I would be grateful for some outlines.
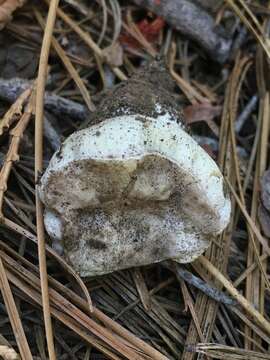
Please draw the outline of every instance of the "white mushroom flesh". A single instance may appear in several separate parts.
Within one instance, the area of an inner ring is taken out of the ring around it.
[[[82,276],[98,275],[129,267],[149,264],[171,258],[181,262],[190,262],[200,255],[208,246],[212,238],[221,232],[229,222],[230,214],[230,200],[224,192],[224,179],[216,164],[210,157],[182,127],[168,113],[154,118],[137,115],[125,115],[106,120],[99,124],[72,134],[53,157],[40,183],[40,196],[46,207],[45,226],[50,236],[57,241],[61,240],[65,256]]]

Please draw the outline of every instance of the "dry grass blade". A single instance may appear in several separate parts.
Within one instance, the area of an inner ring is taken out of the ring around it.
[[[245,323],[245,325],[249,326],[249,328],[263,340],[269,345],[270,345],[270,337],[264,332],[251,320],[244,315],[240,310],[235,307],[231,310]]]
[[[84,83],[80,77],[77,71],[63,49],[55,38],[55,37],[52,36],[52,44],[55,50],[66,68],[72,79],[73,79],[81,93],[82,96],[87,106],[90,111],[95,111],[95,106],[92,101],[89,93]],[[45,25],[44,20],[41,15],[39,11],[35,8],[35,14],[38,21],[43,29]]]
[[[11,345],[3,335],[0,335],[0,356],[2,356],[4,360],[20,360],[20,355],[15,351]],[[6,359],[5,357],[6,355]],[[10,359],[9,357],[10,355]]]
[[[195,310],[193,301],[186,285],[184,281],[182,280],[180,280],[181,289],[182,289],[183,296],[185,300],[186,305],[190,311],[191,314],[198,333],[198,335],[201,341],[204,341],[204,337],[201,329],[200,324],[198,320],[197,315]]]
[[[116,336],[112,332],[96,322],[81,310],[70,302],[67,298],[62,296],[54,289],[50,288],[50,292],[52,304],[52,313],[55,314],[54,309],[58,309],[61,308],[61,312],[65,314],[65,316],[71,317],[76,324],[82,326],[87,329],[105,343],[110,346],[128,359],[141,359],[146,358],[144,354],[139,355],[137,351],[144,351],[141,347],[135,351],[129,342],[127,337],[123,342],[123,338]],[[18,280],[20,278],[27,283],[29,287],[33,288],[33,290],[39,292],[40,290],[40,282],[36,275],[37,271],[34,265],[25,260],[22,261],[31,268],[31,272],[29,271],[21,265],[16,266],[16,262],[2,252],[1,253],[8,267],[9,271],[13,273],[12,282],[14,278]],[[164,356],[156,351],[152,351],[151,358],[156,359],[165,360]],[[92,315],[98,316],[99,312],[94,311]],[[84,301],[84,309],[87,310],[89,309]],[[59,284],[61,289],[65,291],[65,288]],[[50,280],[55,284],[57,284],[56,280]],[[76,296],[75,294],[71,297],[76,300]],[[100,318],[102,320],[106,320],[106,317]],[[18,287],[24,291],[22,287]],[[79,298],[81,302],[83,300]]]
[[[263,29],[263,27],[261,26],[256,18],[243,0],[226,0],[227,3],[235,12],[247,27],[254,35],[266,53],[268,57],[269,58],[270,58],[270,54],[269,41],[265,36]]]
[[[260,101],[259,106],[259,117],[261,125],[260,130],[260,138],[258,142],[257,148],[255,172],[254,177],[251,210],[251,218],[256,225],[259,226],[257,222],[258,211],[258,207],[260,200],[260,198],[258,190],[260,186],[260,180],[267,166],[268,143],[269,125],[269,93],[265,92]],[[269,282],[266,273],[267,269],[266,264],[259,261],[259,269],[257,269],[247,275],[246,286],[246,296],[248,300],[254,304],[262,314],[264,313],[265,289],[270,290]],[[247,263],[247,266],[251,265],[254,260],[254,254],[257,262],[259,257],[258,251],[262,251],[264,250],[260,243],[260,239],[254,239],[253,232],[250,237],[254,247],[249,247]],[[252,344],[248,337],[250,337],[256,341],[260,341],[256,335],[252,334],[247,327],[245,332],[246,336],[246,347],[252,349]],[[259,89],[263,92],[264,87],[260,81],[259,84]],[[261,49],[258,49],[258,53],[261,53]]]
[[[236,114],[239,94],[239,88],[241,84],[241,73],[249,58],[242,58],[238,56],[228,82],[226,89],[219,138],[219,145],[218,162],[223,172],[226,173],[234,185],[236,180],[234,159],[231,155],[231,139],[230,122],[234,122]],[[232,209],[231,222],[225,231],[218,237],[216,242],[212,244],[206,255],[213,264],[221,271],[225,271],[227,264],[229,255],[231,239],[234,225],[234,203],[232,203]],[[218,311],[219,302],[214,302],[205,295],[199,294],[196,300],[195,307],[200,324],[205,337],[205,341],[210,341],[214,330],[215,321]],[[197,330],[193,321],[190,326],[186,342],[187,345],[195,343],[198,341]],[[183,360],[189,360],[194,359],[194,354],[188,352],[184,350]],[[220,284],[215,284],[215,287],[221,288]]]
[[[224,286],[233,298],[235,298],[252,318],[254,318],[261,327],[269,334],[270,334],[270,323],[253,307],[251,303],[248,302],[244,296],[242,296],[229,280],[227,280],[225,276],[208,260],[203,256],[201,256],[198,260],[209,273]]]
[[[174,69],[174,64],[176,53],[176,44],[173,42],[171,45],[170,57],[168,63],[169,70],[171,75],[174,79],[180,88],[186,96],[191,103],[192,104],[202,103],[206,103],[209,102],[208,99],[203,96],[189,83],[178,74],[176,72]]]
[[[255,262],[249,266],[234,282],[233,285],[237,288],[248,275],[249,274],[257,268],[257,263]],[[262,262],[267,259],[268,255],[266,254],[260,256],[260,261]]]
[[[111,351],[99,341],[94,337],[90,335],[75,321],[67,314],[62,314],[64,313],[58,309],[61,308],[61,304],[58,304],[58,307],[56,308],[52,306],[51,311],[52,315],[82,338],[82,339],[95,347],[101,351],[105,355],[110,359],[119,360],[120,358]],[[41,306],[42,306],[42,301],[41,297],[40,292],[34,290],[31,286],[27,284],[9,271],[8,272],[8,277],[11,282],[20,289],[22,293],[21,297],[25,300],[30,298],[33,302]]]
[[[235,191],[229,181],[227,179],[227,183],[237,203],[243,214],[246,219],[247,222],[250,227],[250,228],[257,238],[263,247],[265,252],[270,256],[270,248],[266,240],[261,234],[259,230],[254,222],[247,212],[242,203],[240,199],[237,195]]]
[[[126,343],[130,343],[130,347],[138,349],[140,352],[144,353],[151,358],[156,359],[165,360],[165,357],[155,349],[145,342],[136,336],[131,333],[116,322],[111,319],[98,309],[95,307],[93,307],[93,312],[90,312],[89,307],[87,302],[68,288],[61,284],[57,281],[49,276],[50,286],[57,290],[59,293],[63,294],[64,298],[68,300],[84,311],[88,316],[90,315],[96,319],[100,322],[108,329],[118,336],[119,338],[123,338]],[[30,269],[31,273],[29,276],[30,281],[29,282],[30,285],[37,284],[40,289],[40,283],[32,277],[34,274],[38,275],[38,270],[35,265],[30,262],[21,256],[13,250],[0,241],[0,245],[3,250],[12,256],[18,261]],[[21,274],[27,274],[26,270],[19,265],[17,270],[22,269]],[[54,256],[54,251],[47,246],[47,250],[50,255]],[[7,260],[7,255],[2,253],[3,257],[7,262],[8,264],[11,263],[11,259]],[[11,269],[17,267],[16,263],[12,262]],[[36,239],[31,239],[36,242]],[[20,271],[18,274],[20,275]]]
[[[32,355],[26,338],[20,318],[18,313],[14,299],[9,285],[4,266],[0,257],[0,276],[1,290],[10,321],[12,326],[13,330],[17,343],[21,356],[23,360],[32,360]]]
[[[39,68],[37,82],[36,105],[35,132],[35,180],[37,183],[39,176],[43,169],[43,126],[44,104],[44,97],[47,73],[48,60],[51,42],[56,16],[56,11],[60,0],[51,0],[42,44],[40,56]],[[42,298],[45,328],[49,355],[50,360],[55,360],[56,357],[54,345],[52,325],[51,321],[49,299],[46,261],[45,242],[42,205],[37,192],[37,187],[36,190],[36,217],[37,227],[38,249]]]
[[[150,310],[151,306],[151,298],[146,285],[144,278],[140,269],[138,268],[134,268],[132,271],[133,278],[137,288],[141,301],[143,305],[146,310]]]
[[[238,84],[235,87],[235,91],[237,95],[231,98],[230,113],[230,131],[233,157],[235,172],[236,179],[239,191],[240,197],[243,207],[245,207],[245,203],[244,192],[241,181],[239,161],[237,152],[235,132],[234,131],[235,122],[237,105],[235,102],[235,98],[238,99],[240,91],[242,84],[247,72],[251,65],[251,63],[248,58],[249,57],[245,57],[240,61],[240,66],[243,70],[240,76]],[[263,265],[260,259],[259,247],[258,247],[252,231],[248,224],[248,233],[251,244],[249,248],[248,262],[249,264],[250,254],[252,254],[252,262],[254,253],[255,258],[262,275],[262,280],[266,285],[269,290],[270,288],[270,283]],[[255,284],[258,284],[258,282],[248,277],[247,285],[247,289],[254,288]],[[257,193],[255,190],[253,193],[253,209],[257,208]],[[248,290],[247,292],[247,299],[253,303],[257,301],[250,298]],[[257,183],[255,181],[253,185],[257,187]],[[237,67],[235,72],[239,73]],[[265,128],[265,133],[268,134],[268,132]],[[238,213],[235,218],[238,219]]]
[[[15,350],[8,346],[4,345],[0,345],[0,357],[4,360],[20,360],[20,356],[17,354]]]
[[[234,360],[270,360],[270,355],[268,354],[251,351],[243,349],[216,344],[206,344],[202,343],[194,346],[194,351],[204,354],[210,357],[215,359]]]
[[[57,15],[72,28],[72,30],[78,34],[79,36],[100,59],[103,59],[103,53],[101,49],[99,47],[93,40],[89,34],[81,29],[73,20],[60,9],[57,10]],[[120,80],[127,80],[127,78],[125,74],[117,67],[112,67],[112,70],[115,74]],[[44,1],[48,4],[47,0]]]
[[[91,310],[92,309],[91,300],[89,293],[83,281],[82,280],[70,265],[66,263],[66,261],[47,245],[46,246],[46,250],[50,256],[52,256],[62,267],[66,272],[67,274],[71,275],[72,279],[73,277],[77,283],[85,296],[86,299],[88,304],[88,308]],[[37,244],[38,243],[37,238],[36,236],[32,234],[32,233],[21,226],[15,223],[11,220],[5,217],[2,220],[3,224],[7,227],[11,229],[21,235],[24,236],[30,240]]]

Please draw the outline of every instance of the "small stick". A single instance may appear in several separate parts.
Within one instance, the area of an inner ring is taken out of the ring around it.
[[[236,120],[235,123],[235,130],[238,134],[240,132],[244,125],[246,121],[249,117],[252,112],[255,108],[258,102],[258,95],[256,94],[252,96],[243,110]]]
[[[180,265],[174,262],[175,263],[171,262],[169,264],[167,261],[165,266],[169,266],[168,267],[175,272],[177,278],[181,280],[185,280],[186,282],[200,290],[208,296],[215,300],[216,301],[224,304],[227,305],[233,306],[237,304],[237,302],[228,296],[223,292],[214,287],[207,284],[206,282],[195,276],[190,272],[186,270]]]
[[[3,217],[2,209],[3,205],[4,194],[7,189],[7,184],[13,163],[19,159],[18,148],[19,150],[20,141],[27,126],[30,120],[32,114],[33,106],[33,99],[32,96],[23,114],[17,124],[15,128],[11,130],[10,134],[11,136],[11,140],[8,151],[1,169],[0,174],[0,217]]]
[[[165,1],[147,0],[133,0],[133,2],[140,6],[144,7],[164,18],[166,22],[174,28],[198,43],[215,61],[222,63],[228,58],[230,52],[231,40],[224,37],[220,34],[226,32],[222,26],[216,26],[214,18],[209,13],[199,6],[197,6],[194,2],[187,0],[169,0]]]
[[[32,86],[30,86],[27,88],[13,101],[11,106],[0,121],[0,137],[4,132],[4,131],[10,128],[10,127],[17,119],[22,113],[23,107],[24,105],[28,100],[32,92]]]
[[[48,92],[45,92],[44,105],[46,109],[57,116],[65,117],[66,116],[73,119],[80,121],[85,121],[89,116],[90,112],[88,111],[87,107],[76,102]],[[23,79],[17,78],[10,79],[8,80],[0,78],[0,99],[12,103],[14,103],[21,94],[27,89],[31,86],[31,82]]]

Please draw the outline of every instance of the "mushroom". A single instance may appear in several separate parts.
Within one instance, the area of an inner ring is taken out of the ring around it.
[[[145,113],[143,107],[137,112],[138,107],[131,108],[128,96],[124,100],[127,106],[121,109],[117,108],[112,111],[114,116],[101,119],[104,115],[104,107],[98,115],[99,120],[96,124],[76,132],[67,138],[59,151],[54,154],[39,184],[39,194],[46,208],[44,220],[46,229],[58,249],[63,248],[63,255],[81,276],[99,275],[126,268],[150,264],[169,259],[182,263],[190,262],[204,252],[213,238],[223,231],[230,219],[230,201],[225,189],[223,176],[216,164],[188,133],[179,116],[169,105],[157,103],[163,90],[158,95],[151,98],[152,110]]]

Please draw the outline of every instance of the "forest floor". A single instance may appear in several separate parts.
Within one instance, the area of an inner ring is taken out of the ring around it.
[[[269,79],[270,49],[269,32],[270,8],[267,1],[226,0],[222,1],[203,0],[135,1],[107,0],[86,1],[64,0],[37,1],[0,0],[0,289],[0,358],[9,359],[181,359],[185,360],[206,359],[270,359],[270,285],[268,259],[270,255],[270,174],[267,170],[269,162],[270,92]],[[50,240],[43,228],[42,205],[36,196],[36,185],[51,157],[66,137],[86,124],[91,126],[92,115],[106,93],[116,85],[127,80],[138,69],[157,58],[162,59],[175,82],[174,96],[195,139],[218,164],[223,174],[231,197],[232,211],[230,224],[202,256],[192,263],[170,268],[160,264],[124,270],[98,277],[81,279],[67,263],[52,249]]]

